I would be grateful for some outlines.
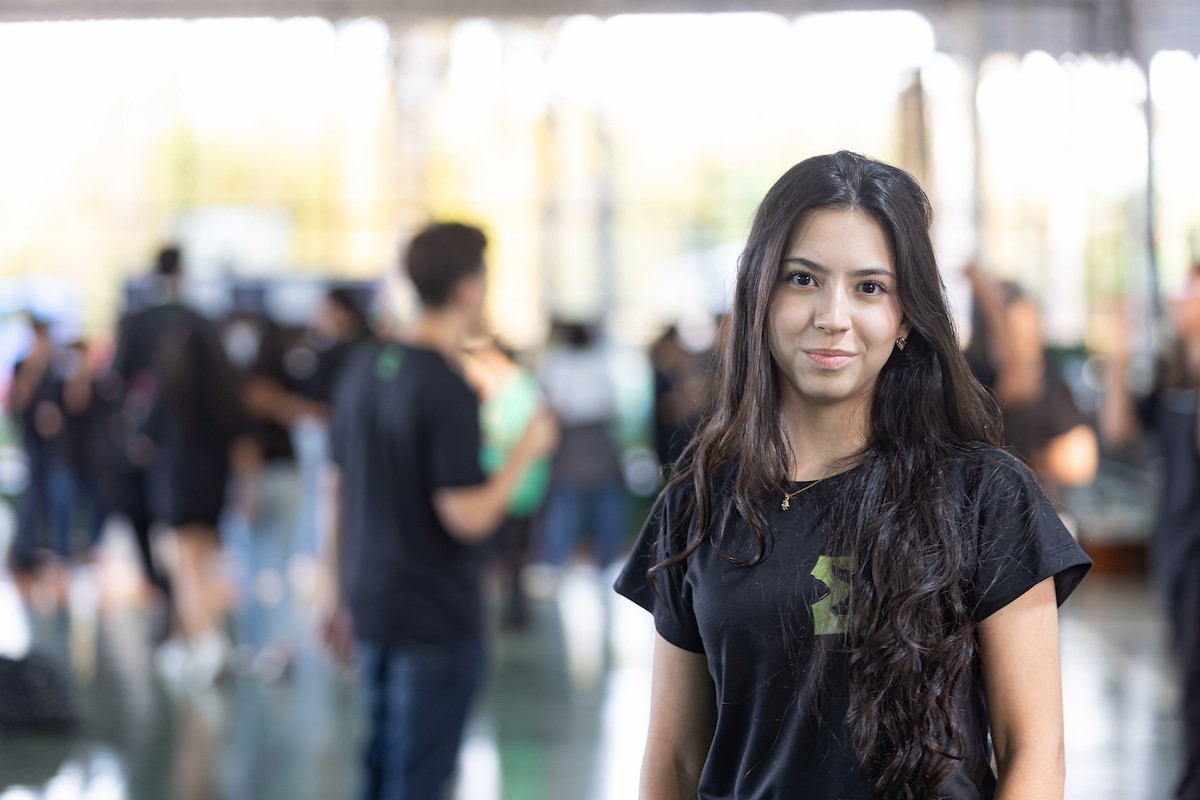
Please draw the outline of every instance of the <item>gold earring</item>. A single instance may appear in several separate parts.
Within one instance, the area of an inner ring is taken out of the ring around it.
[[[897,348],[902,351],[904,350],[907,344],[907,341],[905,337],[898,337],[895,341]]]

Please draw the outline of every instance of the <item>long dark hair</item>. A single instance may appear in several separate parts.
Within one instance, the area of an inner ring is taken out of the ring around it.
[[[894,351],[877,378],[871,405],[870,434],[866,446],[849,461],[857,467],[835,501],[828,552],[849,555],[851,593],[846,603],[850,631],[844,638],[819,636],[814,674],[822,675],[834,646],[846,655],[850,694],[846,728],[873,793],[888,798],[933,798],[965,752],[965,740],[951,697],[973,663],[975,643],[967,585],[974,556],[971,541],[961,530],[961,491],[955,491],[952,463],[970,450],[999,444],[1000,422],[995,404],[971,374],[959,347],[929,235],[932,208],[917,182],[903,170],[846,151],[808,159],[791,168],[770,189],[758,209],[738,269],[734,301],[722,341],[713,409],[685,452],[668,489],[681,487],[686,498],[684,512],[671,521],[670,539],[687,543],[651,570],[651,576],[680,563],[707,540],[724,552],[712,530],[729,531],[734,515],[743,518],[758,547],[756,558],[727,560],[750,566],[769,556],[772,541],[762,509],[766,499],[790,489],[792,453],[781,422],[779,378],[768,346],[767,313],[789,238],[805,215],[816,209],[839,208],[868,213],[886,233],[894,256],[900,305],[911,328],[906,349]]]

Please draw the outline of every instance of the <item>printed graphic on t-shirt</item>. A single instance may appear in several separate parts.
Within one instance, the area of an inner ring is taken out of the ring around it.
[[[839,613],[838,608],[849,598],[849,583],[843,576],[849,573],[849,558],[845,556],[833,556],[821,555],[810,574],[829,589],[828,594],[813,604],[811,608],[814,624],[814,634],[820,635],[845,634],[848,628],[847,617]]]

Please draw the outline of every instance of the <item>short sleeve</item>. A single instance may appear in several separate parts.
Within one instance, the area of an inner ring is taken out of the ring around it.
[[[1058,605],[1062,604],[1088,572],[1092,563],[1067,530],[1029,470],[1011,457],[998,455],[985,464],[979,488],[977,528],[978,540],[978,561],[973,583],[974,619],[979,622],[1004,607],[1047,578],[1054,578]]]
[[[476,395],[462,379],[442,366],[431,378],[425,411],[428,436],[425,457],[429,485],[433,489],[450,488],[478,485],[485,481],[480,458],[481,449],[480,412]]]
[[[665,640],[678,647],[692,652],[703,653],[704,647],[693,608],[691,587],[687,579],[688,561],[683,562],[656,573],[652,583],[648,576],[650,568],[668,558],[669,526],[673,520],[672,511],[680,504],[672,501],[672,495],[678,495],[679,489],[669,489],[661,494],[652,509],[614,586],[617,592],[650,612],[654,617],[656,629]]]

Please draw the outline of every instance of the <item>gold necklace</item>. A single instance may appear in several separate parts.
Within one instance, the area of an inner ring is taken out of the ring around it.
[[[824,478],[813,481],[800,489],[790,493],[785,493],[783,500],[780,506],[782,511],[787,511],[790,507],[790,500],[791,498],[807,491],[820,482]]]

